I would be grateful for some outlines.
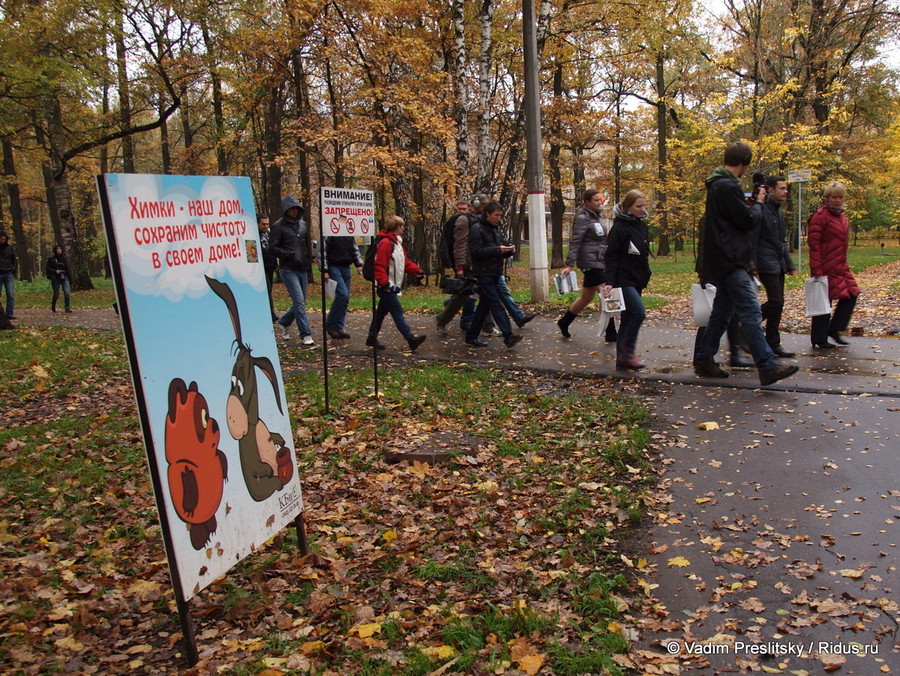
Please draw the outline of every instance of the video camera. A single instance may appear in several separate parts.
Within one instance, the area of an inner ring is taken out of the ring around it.
[[[761,172],[754,172],[752,176],[753,188],[750,194],[746,199],[747,203],[751,205],[756,202],[756,197],[760,190],[767,190],[766,182],[767,178],[765,174]]]

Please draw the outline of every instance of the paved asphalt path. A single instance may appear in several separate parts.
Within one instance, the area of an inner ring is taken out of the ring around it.
[[[613,346],[602,343],[593,320],[581,318],[572,325],[572,340],[561,340],[553,318],[540,317],[520,331],[526,339],[509,351],[499,338],[488,338],[488,348],[470,348],[454,327],[445,338],[435,334],[432,317],[407,316],[414,331],[430,335],[413,357],[388,318],[379,339],[388,346],[383,360],[449,360],[667,382],[654,402],[657,438],[663,446],[664,490],[653,528],[639,545],[648,563],[639,573],[652,585],[653,609],[640,620],[637,638],[646,669],[652,673],[769,673],[820,674],[838,667],[843,674],[900,673],[900,551],[900,340],[893,338],[850,338],[851,346],[828,351],[811,350],[807,336],[784,335],[785,347],[798,352],[799,374],[761,389],[754,369],[733,369],[728,379],[699,379],[690,366],[693,330],[645,326],[638,349],[648,368],[636,374],[615,372]],[[70,316],[22,309],[19,323],[85,324],[100,329],[117,329],[117,320],[111,311],[78,310]],[[368,318],[355,312],[348,323],[351,340],[328,343],[333,350],[371,353],[363,344]],[[322,343],[320,316],[310,315],[317,342]],[[295,332],[286,344],[300,347]],[[699,429],[703,423],[716,423],[718,429]]]

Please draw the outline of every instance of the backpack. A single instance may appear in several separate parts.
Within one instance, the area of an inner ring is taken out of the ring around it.
[[[375,281],[374,267],[375,259],[378,243],[383,239],[383,235],[378,235],[373,240],[366,252],[362,268],[362,273],[363,277],[366,281],[373,282]],[[392,253],[393,251],[394,244],[392,241]]]
[[[440,254],[442,263],[445,268],[455,268],[454,248],[455,246],[455,223],[461,215],[467,217],[470,226],[473,220],[471,213],[457,214],[451,216],[444,224],[442,236],[440,242]]]

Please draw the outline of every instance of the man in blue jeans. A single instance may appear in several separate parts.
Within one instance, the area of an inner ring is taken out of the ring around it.
[[[282,327],[282,336],[287,338],[289,325],[296,319],[302,345],[309,347],[315,346],[306,312],[308,273],[311,263],[311,249],[308,225],[303,219],[304,209],[293,196],[287,195],[282,202],[282,217],[272,225],[269,241],[269,249],[278,258],[282,281],[292,299],[292,307],[276,322]]]
[[[333,302],[326,318],[326,331],[332,339],[346,339],[351,337],[344,329],[350,294],[350,287],[352,276],[351,266],[356,266],[357,272],[361,272],[363,263],[358,246],[353,236],[330,236],[325,239],[325,278],[334,281],[336,285]]]
[[[499,228],[502,215],[502,207],[498,202],[492,201],[485,205],[482,215],[472,225],[469,232],[469,250],[471,258],[471,272],[479,281],[479,303],[471,325],[466,331],[465,342],[473,347],[483,347],[488,344],[478,337],[488,313],[492,315],[495,323],[502,333],[506,347],[511,349],[523,337],[512,333],[511,323],[501,299],[500,280],[503,274],[503,263],[505,258],[512,256],[515,252],[515,247],[503,242]]]
[[[5,288],[6,298],[6,304],[5,313],[9,319],[14,319],[14,278],[17,271],[18,263],[18,259],[14,248],[9,242],[7,232],[0,230],[0,295]]]
[[[698,376],[723,378],[729,375],[715,363],[714,357],[718,350],[720,341],[733,315],[737,316],[744,330],[746,340],[758,371],[761,385],[768,385],[796,373],[798,367],[780,364],[765,338],[761,323],[762,319],[755,279],[755,246],[763,216],[762,205],[766,197],[765,189],[756,190],[753,205],[747,205],[739,181],[752,161],[752,149],[744,142],[734,142],[725,149],[723,165],[714,171],[706,182],[707,190],[704,239],[704,278],[716,285],[717,290],[708,325],[695,355],[694,368]]]

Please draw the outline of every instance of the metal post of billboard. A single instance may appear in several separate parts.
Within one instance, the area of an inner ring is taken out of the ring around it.
[[[802,274],[802,240],[803,236],[802,221],[802,189],[803,183],[808,182],[811,178],[812,173],[810,169],[800,169],[788,172],[788,181],[798,184],[798,207],[797,211],[798,217],[797,243],[798,251],[798,261],[797,268],[798,274]]]
[[[322,330],[323,352],[324,408],[326,416],[330,413],[328,346],[327,319],[327,302],[326,285],[327,263],[326,259],[327,255],[327,246],[325,229],[320,226],[320,237],[322,244],[319,254],[320,264],[321,297],[322,309]]]
[[[531,279],[531,302],[546,302],[549,298],[549,273],[547,255],[545,204],[541,135],[540,96],[538,74],[537,47],[534,4],[533,0],[523,0],[523,30],[526,131],[526,150],[527,156],[526,173],[528,196],[529,252]]]

